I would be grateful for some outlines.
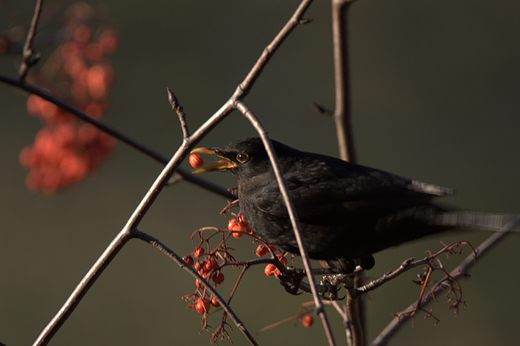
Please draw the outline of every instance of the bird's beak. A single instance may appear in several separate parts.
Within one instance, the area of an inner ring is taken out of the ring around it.
[[[192,149],[191,153],[208,154],[222,158],[225,160],[220,160],[210,163],[204,167],[195,170],[191,173],[196,174],[203,173],[212,171],[232,169],[237,167],[236,163],[235,163],[224,157],[218,154],[218,148],[197,148],[193,150]]]

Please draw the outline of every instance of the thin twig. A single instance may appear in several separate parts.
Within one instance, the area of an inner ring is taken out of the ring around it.
[[[305,12],[312,2],[312,0],[303,0],[289,20],[268,46],[265,47],[261,55],[251,70],[245,78],[239,85],[234,95],[236,99],[244,97],[247,95],[267,63],[275,52],[280,46],[281,44],[297,25],[309,23],[306,20],[302,21],[302,17]]]
[[[235,324],[244,334],[249,342],[253,345],[258,345],[243,323],[231,308],[226,300],[219,295],[218,291],[212,287],[212,285],[200,275],[198,271],[186,263],[183,259],[157,239],[143,232],[136,230],[132,232],[133,237],[140,239],[150,244],[173,260],[182,268],[190,273],[197,280],[204,285],[205,289],[209,291],[213,297],[215,297],[227,315],[229,315]]]
[[[177,113],[180,122],[184,140],[187,140],[190,134],[189,131],[186,118],[186,115],[183,109],[183,108],[178,101],[178,100],[174,94],[170,89],[171,88],[167,88],[168,95],[168,99],[171,105],[173,110]]]
[[[334,345],[334,339],[323,304],[319,295],[314,277],[309,255],[302,236],[302,231],[292,199],[290,195],[288,186],[283,176],[278,160],[277,156],[271,141],[267,135],[267,132],[257,118],[245,104],[241,100],[237,100],[235,104],[240,112],[249,120],[258,132],[262,140],[268,155],[275,174],[285,204],[289,215],[302,260],[306,271],[316,308],[316,313],[320,316],[330,345]]]
[[[20,83],[19,80],[0,74],[0,81],[26,91],[30,93],[38,96],[54,104],[82,120],[91,124],[95,127],[137,150],[152,158],[158,162],[164,165],[168,163],[168,158],[159,153],[140,142],[101,121],[92,118],[77,108],[56,96],[34,85],[27,83]],[[201,177],[194,175],[190,172],[182,168],[178,168],[176,172],[181,175],[183,179],[189,182],[230,199],[236,198],[228,190]]]
[[[354,142],[351,117],[351,102],[350,87],[349,64],[349,54],[348,50],[349,46],[348,37],[348,12],[349,6],[355,0],[332,0],[332,19],[334,62],[335,94],[335,103],[334,116],[341,159],[351,162],[358,163]]]
[[[230,99],[189,137],[184,139],[181,145],[159,175],[134,211],[123,228],[76,288],[62,308],[41,333],[34,345],[46,345],[57,331],[70,315],[86,293],[96,280],[137,228],[139,224],[172,175],[177,171],[181,162],[201,139],[206,135],[236,108],[235,103],[239,97],[244,96],[244,90],[249,91],[253,82],[258,76],[268,59],[263,59],[261,64],[257,63],[245,79],[250,78],[249,82],[244,84],[244,88],[238,87]],[[285,28],[274,39],[278,43],[273,45],[275,49],[282,42],[290,31]],[[48,101],[53,96],[34,87],[28,89],[16,82],[10,81],[9,83],[25,90],[36,89],[41,94],[45,95]],[[296,10],[302,14],[309,4],[311,0],[304,0]],[[65,104],[64,110],[75,108],[60,100],[56,104],[61,107],[61,103]],[[9,81],[8,77],[2,79]],[[85,116],[82,112],[77,111]]]
[[[33,344],[33,346],[40,345],[47,345],[48,343],[72,313],[87,292],[104,270],[107,267],[130,238],[130,232],[123,229],[114,239],[83,278],[74,290],[58,312],[43,330]]]
[[[349,62],[348,19],[348,13],[349,5],[355,0],[331,0],[334,60],[335,100],[334,118],[337,136],[340,158],[346,161],[357,163],[357,158],[354,141],[351,117],[351,98],[350,85]],[[351,321],[347,325],[352,328],[351,333],[347,333],[351,339],[347,341],[355,346],[361,346],[366,344],[366,310],[364,297],[352,297],[351,293],[347,293],[348,296],[347,301],[348,317]],[[358,287],[364,284],[364,275],[362,272],[357,274],[355,280]]]
[[[23,84],[30,68],[37,63],[41,56],[40,52],[34,55],[32,47],[33,40],[36,34],[37,25],[40,17],[41,11],[41,7],[43,0],[37,0],[35,10],[29,30],[26,39],[23,49],[23,57],[21,65],[19,71],[19,82]]]
[[[455,278],[467,273],[476,263],[475,259],[479,260],[483,256],[500,241],[506,237],[513,230],[520,225],[520,217],[506,225],[502,231],[495,233],[482,243],[475,251],[476,255],[473,253],[465,258],[461,263],[461,264],[451,271],[449,275]],[[404,325],[411,319],[411,315],[406,315],[397,316],[386,326],[371,344],[373,346],[380,346],[387,345],[390,340],[397,332]],[[445,286],[439,285],[428,295],[425,298],[421,305],[423,307],[434,298],[433,297],[446,288]],[[407,308],[402,311],[407,312],[413,310],[419,303],[419,301],[415,301]]]

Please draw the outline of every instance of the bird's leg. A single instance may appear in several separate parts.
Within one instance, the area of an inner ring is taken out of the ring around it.
[[[287,269],[287,274],[281,274],[277,276],[280,282],[287,292],[294,295],[298,295],[298,291],[301,283],[304,277],[306,277],[304,270],[289,266],[285,269]]]
[[[368,270],[373,268],[375,264],[375,260],[372,255],[368,255],[355,260],[351,259],[339,258],[338,261],[338,271],[343,274],[350,274],[362,270]],[[357,268],[358,264],[360,268]]]
[[[338,267],[339,273],[346,274],[353,273],[355,270],[357,265],[356,264],[355,260],[351,259],[343,258],[339,258],[338,261]]]

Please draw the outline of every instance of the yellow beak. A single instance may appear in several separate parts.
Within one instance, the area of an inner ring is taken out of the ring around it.
[[[200,168],[193,171],[192,173],[195,174],[203,173],[213,171],[230,169],[238,167],[235,163],[224,157],[218,155],[217,150],[219,149],[211,148],[197,148],[193,150],[192,149],[191,153],[208,154],[222,158],[225,160],[220,160],[210,163],[205,167]]]

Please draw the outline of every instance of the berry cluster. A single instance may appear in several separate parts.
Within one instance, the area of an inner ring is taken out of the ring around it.
[[[213,282],[215,286],[223,283],[225,278],[223,273],[221,272],[221,268],[230,264],[227,260],[235,260],[229,253],[224,241],[231,235],[237,239],[241,238],[244,234],[254,235],[244,218],[240,215],[236,215],[229,221],[227,230],[217,230],[225,235],[223,240],[216,249],[205,255],[205,248],[202,246],[203,242],[197,246],[191,255],[188,255],[183,258],[189,265],[194,267],[202,277],[209,282]],[[191,302],[188,307],[193,307],[198,313],[205,314],[210,310],[210,304],[215,307],[221,306],[216,299],[207,295],[204,285],[197,279],[195,282],[197,290],[194,294],[186,296],[185,299]],[[204,241],[208,242],[209,238]],[[196,262],[194,260],[195,256]]]
[[[246,235],[253,237],[258,241],[258,239],[242,215],[238,214],[229,220],[227,229],[209,228],[203,228],[198,231],[201,241],[192,254],[188,255],[183,258],[189,266],[193,266],[203,278],[209,282],[213,282],[215,287],[224,281],[224,275],[221,271],[223,267],[230,265],[239,268],[247,262],[237,262],[229,252],[226,242],[231,236],[238,239]],[[197,279],[195,283],[197,288],[197,292],[183,297],[190,302],[187,308],[194,308],[198,313],[205,314],[208,312],[211,305],[216,307],[220,306],[215,298],[207,295],[204,285]],[[278,250],[270,245],[263,243],[257,246],[255,253],[258,257],[262,257],[269,253],[273,253]],[[222,234],[223,239],[215,249],[206,254],[204,244],[207,244],[209,249],[209,239],[218,234]],[[268,264],[265,270],[266,275],[279,277],[280,271],[272,264]],[[284,266],[288,264],[285,254],[277,254],[277,258]],[[208,237],[203,238],[203,232],[207,230],[212,230],[215,232]]]
[[[242,270],[226,303],[230,303],[246,270],[256,264],[268,263],[263,272],[268,276],[273,276],[281,280],[281,266],[286,267],[288,262],[287,254],[258,238],[252,230],[241,213],[236,214],[232,213],[233,217],[228,221],[227,229],[221,229],[214,227],[204,227],[194,232],[191,239],[194,240],[194,236],[198,235],[200,241],[192,253],[182,258],[190,266],[191,266],[215,289],[224,282],[223,268],[230,266]],[[188,303],[187,308],[193,309],[202,315],[202,328],[200,333],[210,330],[207,321],[212,306],[216,308],[220,307],[219,302],[209,291],[204,283],[195,279],[196,291],[183,297]],[[230,252],[232,248],[228,247],[227,241],[233,238],[239,239],[244,236],[254,238],[253,242],[258,244],[255,251],[256,256],[263,257],[269,253],[272,259],[255,259],[247,261],[237,261]],[[231,340],[226,328],[226,316],[224,312],[220,326],[216,328],[211,338],[212,343],[217,342],[226,336]],[[293,320],[301,320],[303,327],[310,327],[314,321],[312,317],[300,312]],[[192,154],[189,159],[191,165],[195,167],[204,163],[196,156]],[[232,207],[237,207],[238,203],[229,203],[220,213],[227,214]],[[218,244],[213,250],[209,242],[217,236]],[[211,231],[211,235],[206,234]]]
[[[118,39],[114,30],[104,27],[103,23],[96,22],[96,12],[86,4],[75,3],[66,11],[67,21],[63,31],[63,39],[61,45],[53,52],[40,70],[31,72],[29,77],[33,83],[45,83],[52,86],[50,92],[69,102],[94,119],[100,119],[108,108],[108,96],[114,77],[109,57],[117,49]],[[30,114],[41,119],[44,126],[37,134],[33,145],[25,147],[20,154],[20,163],[30,171],[26,179],[27,188],[37,190],[50,194],[81,180],[98,167],[112,153],[115,142],[112,138],[98,130],[94,126],[80,122],[70,114],[62,110],[52,103],[32,94],[27,101],[27,109]]]

